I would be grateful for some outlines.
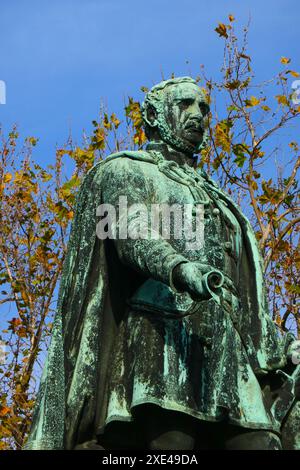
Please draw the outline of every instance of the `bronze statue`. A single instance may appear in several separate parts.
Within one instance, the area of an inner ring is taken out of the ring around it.
[[[143,107],[143,118],[149,143],[145,150],[113,154],[95,166],[84,179],[79,194],[60,290],[58,310],[54,325],[52,341],[42,379],[27,448],[184,450],[209,448],[242,449],[300,448],[300,410],[297,395],[299,371],[288,358],[295,339],[290,333],[281,339],[270,317],[265,293],[261,257],[251,225],[234,201],[202,170],[197,167],[197,154],[207,141],[206,120],[210,109],[205,96],[195,81],[187,76],[161,82],[148,92]],[[155,219],[158,210],[161,218]]]

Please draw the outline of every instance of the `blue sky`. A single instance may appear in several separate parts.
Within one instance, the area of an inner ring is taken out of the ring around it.
[[[80,141],[82,129],[91,130],[91,121],[97,117],[101,99],[108,104],[110,110],[122,116],[124,99],[129,95],[142,100],[141,85],[149,86],[161,80],[161,69],[167,78],[173,72],[177,75],[198,74],[200,64],[204,64],[209,75],[216,76],[222,60],[223,42],[213,30],[219,22],[227,22],[227,13],[233,13],[240,25],[244,25],[251,14],[249,50],[253,59],[253,65],[258,79],[269,79],[280,67],[280,56],[292,57],[293,70],[300,70],[299,43],[299,21],[300,3],[296,0],[279,1],[201,0],[150,0],[146,2],[133,0],[0,0],[0,32],[1,56],[0,79],[7,83],[7,104],[0,106],[0,122],[7,131],[14,122],[18,124],[22,135],[34,135],[40,139],[35,155],[41,163],[49,163],[53,158],[55,145],[64,143],[71,128],[74,139]]]

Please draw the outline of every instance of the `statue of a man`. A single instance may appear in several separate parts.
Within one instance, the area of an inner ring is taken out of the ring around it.
[[[300,419],[299,402],[295,400],[298,371],[294,371],[287,358],[294,339],[292,335],[280,338],[270,317],[265,293],[261,258],[252,228],[240,209],[198,165],[195,155],[207,142],[206,123],[209,107],[204,94],[193,79],[185,77],[162,81],[148,92],[143,107],[143,118],[149,143],[145,150],[113,154],[95,166],[86,176],[79,194],[60,291],[58,308],[51,345],[42,380],[27,448],[163,449],[180,450],[211,448],[240,449],[280,449],[283,423],[294,437],[286,439],[287,447],[296,448]]]

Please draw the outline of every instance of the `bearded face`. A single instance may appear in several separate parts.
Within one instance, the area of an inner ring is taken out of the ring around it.
[[[183,82],[181,83],[171,84],[163,89],[160,96],[159,103],[153,108],[152,115],[148,114],[147,122],[153,127],[158,129],[160,138],[165,142],[182,151],[192,154],[198,152],[206,137],[206,132],[208,121],[209,106],[205,97],[201,90],[196,84],[189,82]]]
[[[181,83],[175,86],[170,86],[165,89],[164,112],[164,118],[167,125],[182,142],[196,149],[201,145],[203,138],[205,129],[207,126],[207,116],[209,112],[209,106],[203,94],[198,86],[191,83]]]

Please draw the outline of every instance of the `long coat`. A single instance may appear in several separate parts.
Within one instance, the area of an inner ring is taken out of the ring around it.
[[[130,203],[141,202],[151,180],[152,188],[159,187],[163,178],[178,194],[178,185],[201,198],[204,194],[200,186],[190,174],[183,175],[176,163],[165,160],[159,152],[150,151],[124,152],[112,155],[92,168],[83,181],[78,197],[76,212],[72,227],[59,295],[58,308],[53,328],[52,339],[41,381],[30,434],[26,447],[30,449],[72,449],[76,444],[95,437],[95,428],[104,417],[99,410],[105,410],[108,399],[105,382],[111,358],[113,343],[126,308],[126,301],[144,281],[151,278],[170,288],[172,269],[186,258],[185,254],[180,253],[165,240],[135,241],[121,242],[115,251],[110,240],[101,241],[96,235],[97,218],[96,210],[100,203],[107,202],[105,189],[109,175],[117,194],[122,194],[123,185],[128,181],[135,190],[127,191]],[[287,335],[284,341],[280,338],[270,317],[265,293],[261,258],[254,233],[249,222],[235,203],[203,172],[200,179],[209,191],[225,202],[237,219],[242,230],[244,249],[242,263],[240,287],[242,310],[237,326],[255,375],[262,375],[286,367],[286,351],[291,338]],[[123,259],[129,250],[134,266],[128,266]],[[292,405],[292,398],[286,406],[286,414]],[[300,418],[294,412],[294,421]]]

